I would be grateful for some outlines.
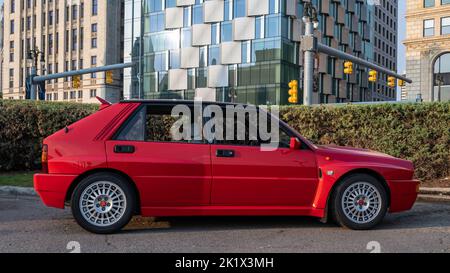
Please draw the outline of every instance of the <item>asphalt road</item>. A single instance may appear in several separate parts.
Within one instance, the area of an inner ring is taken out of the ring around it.
[[[382,252],[450,252],[450,203],[417,203],[413,210],[405,213],[389,215],[378,229],[369,231],[351,231],[329,224],[323,224],[313,218],[297,217],[195,217],[183,218],[175,217],[154,219],[136,217],[121,233],[113,235],[96,235],[88,233],[78,226],[71,216],[69,209],[63,210],[47,208],[36,198],[0,196],[0,252],[70,252],[78,249],[82,252],[368,252],[378,249]]]

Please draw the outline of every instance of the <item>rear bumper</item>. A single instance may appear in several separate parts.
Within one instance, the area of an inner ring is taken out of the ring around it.
[[[49,207],[64,209],[64,206],[66,194],[71,184],[77,176],[73,175],[46,174],[45,174],[34,174],[34,188],[39,195],[45,205]]]
[[[387,181],[390,189],[391,195],[390,212],[399,212],[409,210],[411,209],[417,199],[420,181],[416,180],[394,180],[392,181]]]

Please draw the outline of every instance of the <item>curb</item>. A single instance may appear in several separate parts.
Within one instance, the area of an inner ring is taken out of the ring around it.
[[[2,195],[6,195],[25,196],[37,196],[37,194],[34,189],[34,188],[29,187],[25,187],[7,186],[0,186],[0,194]]]

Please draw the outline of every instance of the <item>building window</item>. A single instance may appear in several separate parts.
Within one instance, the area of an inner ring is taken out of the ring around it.
[[[97,23],[93,24],[91,26],[91,32],[93,33],[97,33],[97,27],[98,27]]]
[[[53,96],[53,100],[56,101],[58,100],[58,93],[54,93]]]
[[[243,17],[247,16],[246,15],[246,1],[244,0],[236,0],[233,2],[234,8],[234,18]]]
[[[31,29],[31,16],[27,16],[26,23],[26,27],[27,31]]]
[[[9,69],[9,88],[13,88],[14,86],[14,69]]]
[[[83,1],[80,5],[80,18],[84,18],[84,4]]]
[[[52,26],[53,24],[53,11],[49,11],[48,13],[49,19],[48,17],[49,26]]]
[[[78,17],[78,7],[76,5],[72,5],[72,20],[76,20]]]
[[[446,35],[450,34],[450,17],[446,17],[441,19],[441,35]],[[449,4],[450,2],[450,0],[449,0]]]
[[[91,56],[91,66],[96,66],[97,64],[97,56]]]
[[[423,34],[425,38],[426,37],[434,36],[434,19],[430,19],[428,20],[424,20],[424,30]]]
[[[9,60],[10,62],[14,62],[14,41],[10,41],[10,49]]]
[[[11,0],[10,13],[14,13],[15,11],[15,0]]]
[[[91,41],[91,48],[97,48],[97,38],[92,38]]]
[[[66,100],[68,99],[68,93],[66,90],[63,94],[63,99]]]
[[[11,20],[10,23],[10,34],[14,34],[15,30],[15,27],[14,20]]]
[[[425,8],[434,7],[435,5],[435,0],[424,0],[424,6]]]
[[[91,89],[90,92],[90,98],[93,98],[97,96],[96,93],[96,89]]]
[[[72,29],[72,51],[75,51],[77,48],[77,29]]]
[[[98,14],[98,0],[92,0],[92,15],[94,16]]]
[[[70,91],[70,99],[76,99],[76,91]]]
[[[82,99],[83,97],[83,92],[84,91],[80,90],[78,92],[78,99]]]

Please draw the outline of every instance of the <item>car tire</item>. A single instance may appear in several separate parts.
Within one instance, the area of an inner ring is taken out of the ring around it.
[[[386,190],[377,178],[366,174],[353,174],[343,179],[337,186],[333,192],[331,200],[331,214],[334,221],[343,227],[355,230],[365,230],[373,228],[383,220],[387,212],[388,204],[388,198]]]
[[[132,217],[135,210],[136,202],[136,195],[133,189],[128,182],[119,175],[112,173],[101,172],[91,175],[83,179],[76,187],[72,195],[71,202],[72,214],[79,225],[86,230],[98,234],[110,234],[120,231],[124,226],[128,224]]]

